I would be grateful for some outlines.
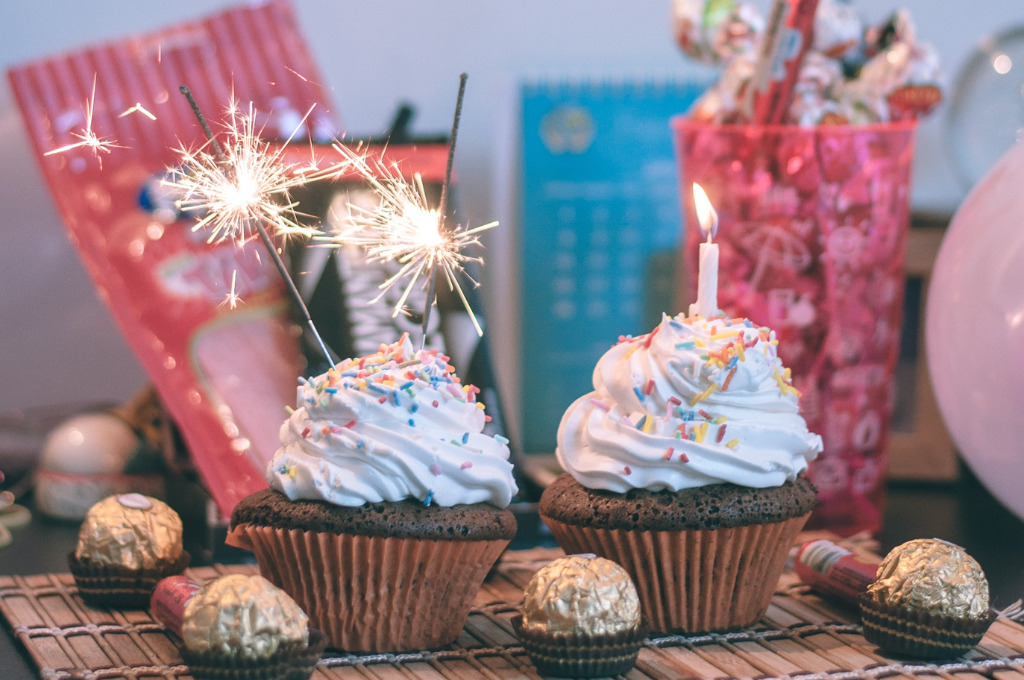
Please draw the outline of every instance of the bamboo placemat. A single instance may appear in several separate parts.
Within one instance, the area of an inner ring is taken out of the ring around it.
[[[694,636],[653,636],[647,640],[634,669],[626,676],[632,680],[658,680],[672,678],[793,678],[797,680],[847,680],[898,677],[925,680],[1024,680],[1024,626],[1002,618],[995,622],[979,646],[958,662],[936,664],[887,658],[863,639],[856,610],[817,597],[788,570],[783,576],[768,611],[758,626],[740,632]],[[82,603],[69,573],[0,577],[0,609],[13,633],[27,649],[44,680],[191,680],[172,637],[144,611],[93,609]],[[313,680],[384,679],[539,678],[511,630],[510,619],[518,610],[523,589],[534,572],[562,552],[547,548],[507,552],[480,592],[462,635],[450,646],[437,651],[396,655],[340,655],[329,650],[315,671]],[[224,573],[255,571],[254,566],[218,566],[190,569],[190,576],[203,581]]]

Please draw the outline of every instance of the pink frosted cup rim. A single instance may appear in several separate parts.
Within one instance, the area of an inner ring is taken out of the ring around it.
[[[670,117],[670,124],[673,130],[677,132],[688,130],[708,130],[717,128],[724,132],[737,133],[758,132],[762,133],[787,134],[803,131],[827,132],[831,134],[858,133],[882,133],[913,132],[917,127],[918,121],[914,119],[864,124],[843,124],[807,126],[788,124],[730,123],[726,124],[695,120],[685,113]]]

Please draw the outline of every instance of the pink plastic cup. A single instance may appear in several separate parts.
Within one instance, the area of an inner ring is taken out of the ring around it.
[[[672,123],[681,170],[681,193],[686,230],[684,270],[688,273],[677,307],[686,310],[697,276],[697,247],[701,239],[690,187],[695,181],[705,190],[720,219],[716,240],[720,248],[718,304],[727,315],[746,317],[777,330],[781,355],[802,395],[801,409],[811,429],[824,437],[824,452],[811,466],[810,475],[819,490],[819,506],[808,525],[847,535],[864,530],[874,533],[881,527],[885,497],[884,481],[905,286],[903,266],[909,223],[910,171],[913,157],[915,121],[870,125],[836,125],[815,127],[707,124],[677,116]]]

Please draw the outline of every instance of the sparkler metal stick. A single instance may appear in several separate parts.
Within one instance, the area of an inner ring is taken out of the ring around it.
[[[277,250],[261,218],[257,217],[249,220],[269,253],[275,266],[282,276],[291,297],[298,307],[309,329],[312,333],[329,366],[335,365],[335,360],[317,330],[306,305]],[[202,112],[188,86],[183,84],[179,89],[188,101],[207,138],[225,172],[235,172],[227,154],[214,135],[205,116]]]
[[[449,142],[445,174],[442,186],[438,215],[438,231],[443,239],[445,232],[445,225],[453,164],[454,154],[468,74],[463,72],[460,76],[460,81],[452,127]],[[427,272],[428,280],[428,288],[422,323],[421,350],[425,344],[431,309],[435,301],[437,272],[436,263],[432,261]]]

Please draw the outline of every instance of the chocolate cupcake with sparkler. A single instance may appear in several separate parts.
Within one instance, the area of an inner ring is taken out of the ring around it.
[[[245,498],[232,512],[228,543],[253,550],[263,575],[293,597],[327,638],[328,646],[355,652],[392,652],[439,647],[453,641],[461,631],[482,581],[516,531],[516,521],[507,507],[516,491],[506,439],[482,433],[486,416],[473,386],[461,384],[446,357],[433,350],[414,350],[407,335],[373,355],[344,361],[320,376],[300,382],[297,407],[281,427],[281,446],[268,467],[269,489]]]

